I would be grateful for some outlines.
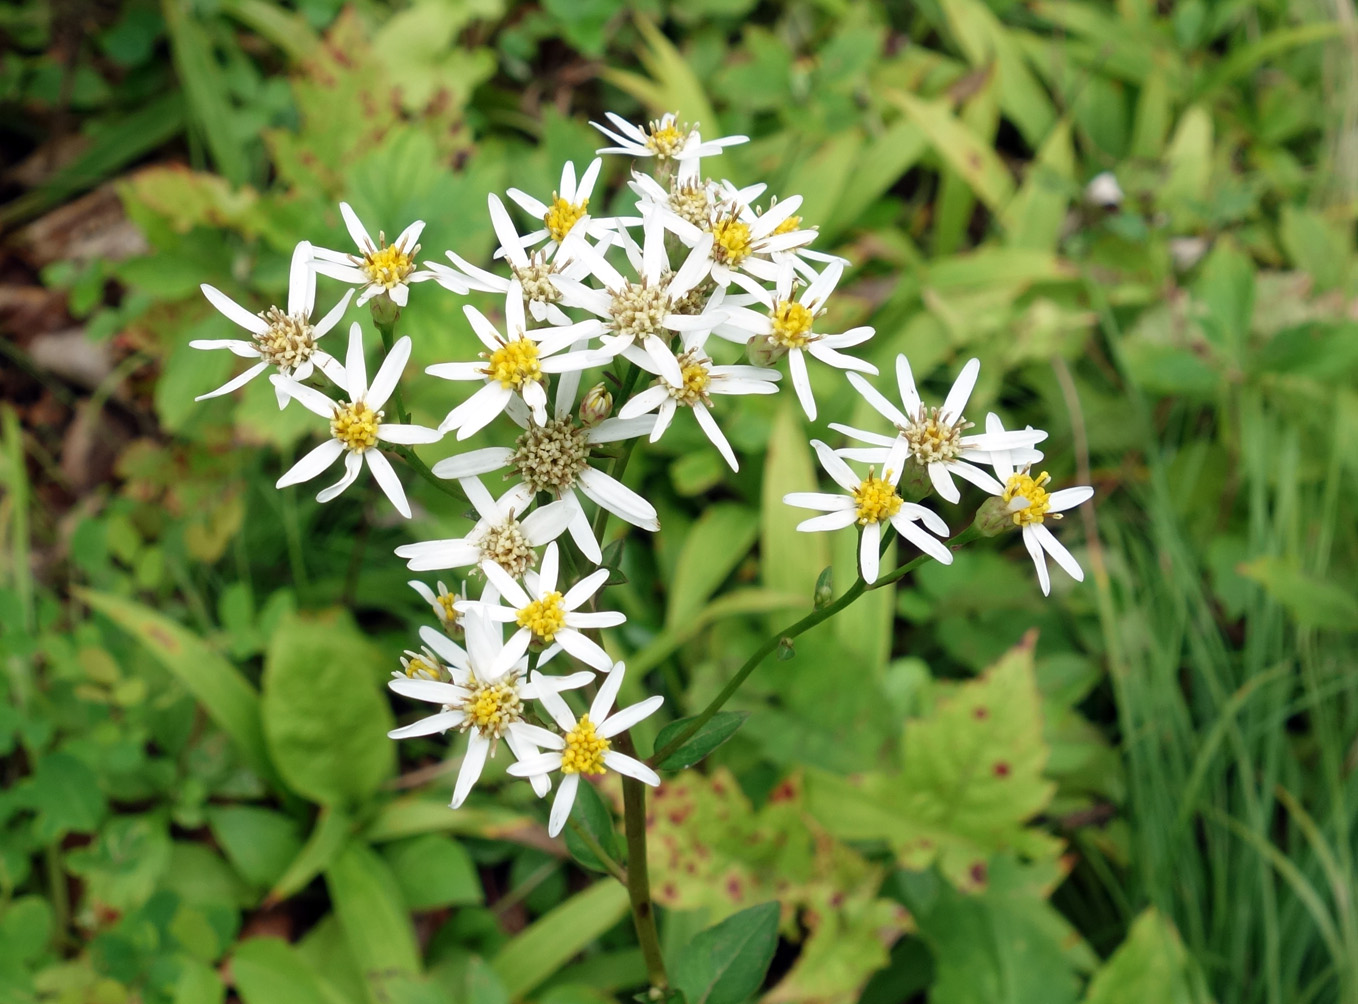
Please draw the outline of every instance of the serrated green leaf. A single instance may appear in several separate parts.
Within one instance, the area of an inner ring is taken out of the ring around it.
[[[768,902],[748,908],[701,932],[687,945],[675,964],[674,983],[684,994],[687,1004],[742,1004],[760,988],[774,954],[778,940],[779,906],[777,902]]]
[[[655,766],[662,770],[682,770],[699,762],[734,735],[749,716],[749,712],[718,711],[681,745]],[[664,727],[656,738],[655,747],[658,751],[685,732],[695,720],[696,715],[674,721]]]
[[[265,735],[277,769],[295,791],[322,805],[350,805],[364,802],[394,770],[395,748],[385,735],[395,725],[390,707],[381,694],[384,660],[349,621],[333,615],[324,620],[285,619],[275,631],[265,658],[261,711]]]

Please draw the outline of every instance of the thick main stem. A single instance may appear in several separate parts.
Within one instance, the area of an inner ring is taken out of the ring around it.
[[[657,929],[654,906],[650,893],[646,823],[646,784],[634,778],[623,775],[624,823],[628,857],[626,871],[628,894],[635,927],[651,986],[663,989],[669,986]],[[615,740],[620,752],[631,755],[635,752],[629,736],[624,733]]]

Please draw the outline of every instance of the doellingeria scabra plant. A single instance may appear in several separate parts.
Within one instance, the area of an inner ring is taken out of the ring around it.
[[[997,415],[974,416],[967,410],[980,362],[965,362],[941,403],[924,399],[904,355],[885,378],[851,351],[874,337],[872,326],[840,331],[827,324],[827,308],[850,262],[813,248],[818,230],[798,215],[802,198],[767,196],[763,183],[740,188],[706,174],[715,156],[747,137],[706,138],[671,114],[641,127],[609,113],[600,154],[627,158],[632,163],[630,216],[591,216],[602,161],[562,167],[559,187],[545,200],[513,188],[506,195],[531,225],[521,233],[512,208],[492,192],[487,205],[499,246],[489,271],[448,250],[446,263],[418,260],[423,222],[410,223],[390,244],[341,203],[353,249],[323,249],[302,241],[293,256],[287,305],[253,314],[207,284],[202,291],[249,338],[193,342],[255,360],[243,373],[203,398],[227,393],[268,372],[280,405],[314,411],[323,439],[277,481],[279,489],[316,479],[340,461],[341,476],[316,496],[328,503],[367,471],[402,517],[412,516],[393,458],[474,509],[479,518],[465,537],[408,543],[395,551],[414,572],[443,572],[458,588],[412,581],[433,615],[389,684],[399,696],[432,706],[391,738],[442,735],[463,748],[450,808],[461,807],[490,757],[508,754],[508,770],[550,801],[547,830],[555,838],[569,822],[583,778],[621,774],[627,855],[607,869],[628,887],[638,937],[654,987],[667,983],[650,897],[645,843],[647,787],[660,784],[657,765],[696,761],[723,737],[710,723],[747,677],[776,649],[872,590],[894,583],[926,560],[950,564],[955,550],[979,538],[1019,530],[1045,594],[1050,589],[1047,555],[1077,580],[1082,569],[1052,532],[1052,522],[1093,495],[1091,487],[1053,489],[1039,466],[1044,430],[1006,429]],[[724,397],[777,393],[788,381],[809,422],[820,418],[808,373],[814,366],[840,370],[882,420],[868,429],[828,423],[852,444],[841,448],[811,439],[831,489],[787,494],[786,504],[813,512],[797,530],[858,534],[858,580],[833,602],[820,590],[813,612],[766,639],[700,713],[670,726],[649,758],[638,755],[627,731],[662,706],[660,694],[617,707],[626,669],[621,646],[609,633],[626,619],[608,603],[610,520],[646,533],[660,529],[655,507],[622,479],[635,450],[660,439],[676,421],[694,421],[733,471],[739,462],[723,431]],[[422,296],[492,293],[505,297],[500,317],[462,307],[480,352],[427,367],[428,377],[451,382],[447,415],[436,429],[409,424],[400,389],[412,342],[396,333],[417,282]],[[368,305],[386,355],[370,379],[361,322],[331,336],[350,308]],[[354,285],[328,314],[313,320],[318,279]],[[971,519],[958,519],[959,478],[990,494]],[[486,429],[502,444],[468,451],[455,446]],[[880,560],[897,537],[910,560],[886,570]],[[413,448],[435,444],[444,456],[430,466]]]

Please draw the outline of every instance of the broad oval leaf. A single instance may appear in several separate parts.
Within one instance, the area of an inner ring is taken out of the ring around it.
[[[661,770],[681,770],[696,764],[729,739],[741,727],[748,716],[748,712],[719,711],[676,749],[655,765]],[[661,750],[691,727],[697,716],[692,716],[669,723],[657,737],[654,748]]]
[[[617,845],[616,828],[611,812],[592,784],[583,781],[578,787],[569,825],[563,834],[567,848],[578,863],[591,870],[605,873],[610,870],[575,829],[580,826],[597,844],[615,864],[621,860]]]
[[[763,982],[777,945],[777,932],[780,909],[776,902],[768,902],[743,910],[695,936],[681,953],[674,970],[674,983],[684,994],[688,1004],[741,1004],[757,992]]]

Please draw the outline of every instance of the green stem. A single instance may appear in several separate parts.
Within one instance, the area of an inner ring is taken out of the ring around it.
[[[420,476],[446,494],[463,502],[467,501],[467,497],[457,482],[444,479],[436,475],[432,470],[410,447],[385,443],[384,449],[400,457]]]
[[[623,775],[624,823],[628,857],[626,876],[628,893],[636,931],[649,979],[653,987],[665,989],[668,983],[650,891],[647,852],[646,813],[646,784],[634,778]],[[624,733],[612,740],[620,752],[633,757],[635,751],[629,735]]]
[[[864,593],[896,582],[926,560],[929,556],[921,554],[869,585],[859,576],[851,587],[838,598],[825,606],[813,611],[785,629],[770,636],[746,661],[720,692],[693,720],[680,734],[652,755],[648,762],[652,765],[662,762],[691,738],[724,706],[756,668],[786,640],[791,640],[850,605]],[[955,549],[969,543],[981,534],[972,524],[947,541],[949,548]]]
[[[376,325],[381,336],[386,353],[391,352],[395,342],[395,320],[385,324],[375,320]],[[409,417],[404,405],[399,383],[394,390],[392,400],[395,406],[399,422],[403,424],[408,423]]]
[[[624,375],[614,406],[615,414],[626,404],[641,374],[640,368],[629,362],[627,371]],[[636,437],[631,437],[623,442],[620,454],[616,457],[610,469],[611,476],[620,482],[625,471],[636,443]],[[603,536],[610,513],[605,507],[599,506],[592,527],[595,539],[603,546]]]
[[[588,830],[573,819],[569,819],[568,824],[575,834],[600,861],[611,876],[625,886],[628,886],[628,875],[625,869],[610,857],[606,851]]]

